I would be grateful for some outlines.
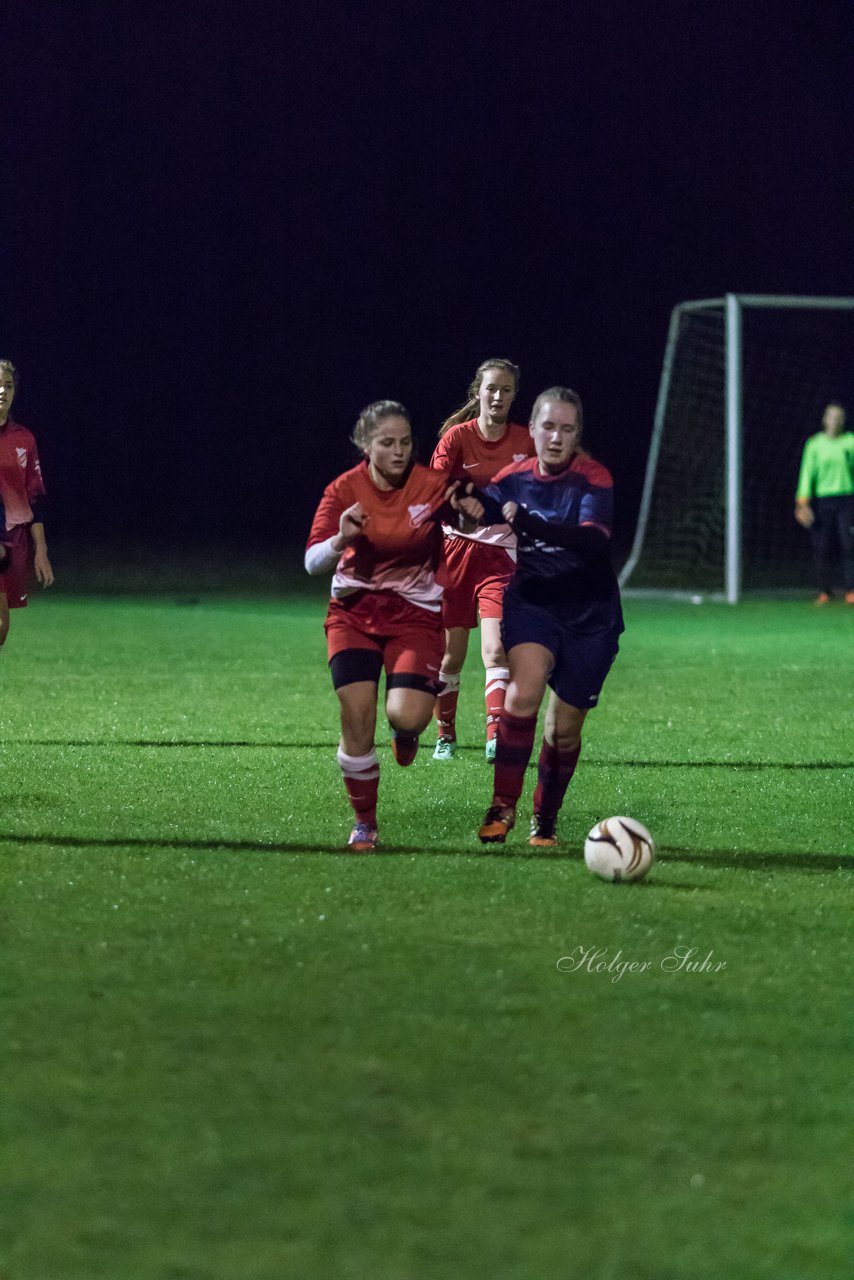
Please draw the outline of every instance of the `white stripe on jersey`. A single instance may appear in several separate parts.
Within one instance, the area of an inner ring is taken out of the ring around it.
[[[387,590],[395,592],[411,603],[436,613],[440,611],[443,589],[436,579],[432,569],[425,566],[414,566],[408,571],[395,567],[375,572],[369,582],[350,575],[339,567],[332,578],[332,594],[334,598],[341,598],[362,590],[371,591]]]

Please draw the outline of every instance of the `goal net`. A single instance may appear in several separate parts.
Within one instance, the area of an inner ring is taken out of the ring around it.
[[[747,296],[730,295],[723,299],[684,303],[673,309],[640,514],[632,551],[620,576],[622,586],[738,599],[743,590],[774,590],[811,585],[810,540],[792,517],[802,448],[807,437],[819,430],[825,405],[838,400],[854,415],[854,299]]]

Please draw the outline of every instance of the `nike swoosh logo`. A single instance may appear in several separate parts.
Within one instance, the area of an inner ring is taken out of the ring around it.
[[[477,467],[478,463],[477,462],[473,464],[462,464],[464,469],[472,469]]]

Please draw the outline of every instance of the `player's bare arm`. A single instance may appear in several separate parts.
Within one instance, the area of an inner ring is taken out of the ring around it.
[[[54,585],[55,577],[48,555],[43,523],[34,523],[31,527],[31,534],[34,546],[34,570],[37,580],[43,588]]]

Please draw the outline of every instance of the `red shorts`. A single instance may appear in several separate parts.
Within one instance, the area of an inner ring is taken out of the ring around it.
[[[461,627],[471,630],[478,625],[478,615],[482,618],[501,618],[503,611],[503,596],[505,588],[515,572],[515,563],[506,548],[477,542],[468,539],[446,537],[444,541],[445,566],[443,576],[445,588],[443,604],[443,623],[446,628]]]
[[[20,525],[9,531],[4,533],[2,540],[6,545],[8,557],[5,563],[5,571],[0,573],[0,593],[5,593],[9,609],[26,607],[27,601],[28,584],[31,574],[33,555],[33,547],[28,525]]]
[[[378,684],[382,668],[386,671],[387,687],[415,688],[435,696],[439,686],[439,671],[444,649],[444,631],[440,614],[410,603],[394,592],[363,591],[330,602],[324,626],[327,639],[329,663],[335,689],[360,680],[372,680]]]

